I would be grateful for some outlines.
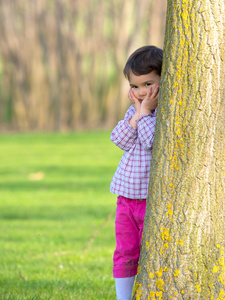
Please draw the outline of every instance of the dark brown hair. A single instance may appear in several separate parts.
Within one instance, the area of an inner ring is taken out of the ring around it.
[[[154,46],[144,46],[140,48],[139,48],[131,54],[127,61],[125,66],[123,72],[126,78],[129,79],[129,74],[131,70],[136,76],[147,74],[153,71],[157,71],[156,72],[160,77],[161,75],[162,66],[163,54],[163,50]]]

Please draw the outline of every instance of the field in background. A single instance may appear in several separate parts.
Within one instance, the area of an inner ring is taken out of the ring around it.
[[[114,247],[114,220],[116,204],[116,197],[109,192],[109,184],[122,153],[110,141],[110,132],[91,132],[89,133],[52,134],[21,134],[1,135],[0,155],[1,159],[0,180],[0,299],[115,299],[114,284],[112,276],[112,258]]]
[[[137,48],[148,44],[152,44],[162,48],[164,38],[167,0],[113,0],[109,1],[81,0],[59,0],[55,1],[49,0],[9,0],[0,2],[0,130],[12,129],[22,131],[32,130],[39,131],[57,131],[88,129],[110,128],[124,116],[129,104],[127,97],[129,86],[123,75],[123,68],[128,56]]]

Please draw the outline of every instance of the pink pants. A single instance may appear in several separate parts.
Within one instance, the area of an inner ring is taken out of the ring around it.
[[[139,200],[126,198],[122,196],[118,196],[117,205],[115,224],[116,246],[113,258],[113,276],[116,278],[121,278],[135,276],[137,273],[138,262],[140,254],[141,242],[142,235],[144,223],[144,219],[146,206],[146,200]]]

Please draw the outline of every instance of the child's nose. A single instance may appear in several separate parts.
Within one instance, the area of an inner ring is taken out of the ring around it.
[[[146,89],[147,88],[140,88],[139,91],[139,96],[145,96],[147,92]]]

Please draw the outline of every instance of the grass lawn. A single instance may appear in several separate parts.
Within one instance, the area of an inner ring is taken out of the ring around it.
[[[114,222],[116,203],[116,196],[109,193],[109,185],[122,153],[110,140],[110,132],[87,132],[89,133],[49,134],[0,134],[1,143],[0,150],[1,163],[0,172],[0,299],[111,299],[115,299],[114,282],[112,275],[112,257],[115,244],[114,235]]]

